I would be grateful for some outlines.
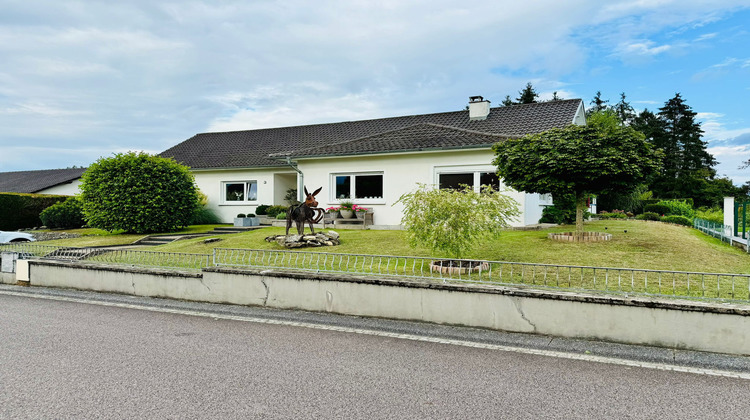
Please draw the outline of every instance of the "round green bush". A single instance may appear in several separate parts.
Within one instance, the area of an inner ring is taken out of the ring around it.
[[[266,211],[267,215],[270,217],[275,217],[279,214],[283,212],[286,212],[288,208],[287,206],[279,205],[272,205],[274,206],[269,206]]]
[[[636,217],[637,220],[646,220],[659,221],[661,220],[661,216],[659,214],[652,212],[646,212],[637,216]]]
[[[267,209],[271,206],[263,204],[256,207],[256,214],[259,215],[266,215],[267,213]]]
[[[81,200],[77,197],[71,197],[64,201],[53,205],[42,211],[39,216],[45,226],[54,229],[61,228],[59,229],[79,228],[85,224],[83,213],[83,208]]]
[[[187,225],[200,206],[198,193],[194,183],[194,179],[187,167],[169,159],[138,152],[117,153],[112,157],[100,159],[91,165],[83,175],[81,185],[84,216],[88,222],[89,226],[109,231],[118,230],[135,233],[168,232]]]
[[[667,206],[663,204],[659,203],[660,204],[650,204],[645,206],[644,209],[644,213],[656,213],[660,215],[666,215],[670,214],[670,207]]]
[[[693,222],[690,218],[683,216],[676,215],[672,215],[670,216],[666,216],[661,218],[661,222],[672,223],[687,226],[693,226]]]
[[[283,213],[278,213],[275,217],[276,219],[281,220],[282,220],[286,219],[287,215],[285,212],[281,212]]]
[[[236,217],[239,218],[245,218],[246,216],[246,214],[242,213],[239,214],[238,213]]]

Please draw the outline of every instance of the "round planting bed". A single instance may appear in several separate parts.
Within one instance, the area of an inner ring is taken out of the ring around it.
[[[430,262],[430,272],[437,272],[445,274],[464,274],[481,272],[489,269],[489,263],[485,261],[449,260],[438,260]]]
[[[612,234],[599,232],[583,232],[579,234],[575,232],[564,232],[562,233],[549,233],[548,238],[552,240],[564,242],[593,242],[608,241],[612,239]]]

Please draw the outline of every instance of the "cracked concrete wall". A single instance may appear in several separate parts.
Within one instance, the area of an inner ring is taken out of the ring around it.
[[[98,266],[40,261],[31,261],[31,285],[72,288],[198,301],[264,306],[282,309],[297,309],[353,315],[422,321],[564,337],[587,338],[627,343],[737,354],[750,355],[750,306],[700,303],[676,300],[605,296],[488,286],[439,284],[391,279],[365,278],[328,274],[249,270],[208,269],[200,273],[183,273],[164,270]]]

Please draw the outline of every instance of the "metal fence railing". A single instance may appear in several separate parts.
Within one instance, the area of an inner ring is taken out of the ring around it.
[[[731,226],[726,225],[703,219],[698,218],[694,218],[694,223],[693,221],[694,228],[708,235],[718,238],[722,241],[731,243],[733,234]]]
[[[117,248],[77,248],[21,243],[0,245],[0,252],[14,252],[22,259],[35,258],[62,260],[78,260],[96,263],[197,270],[213,266],[221,266],[281,269],[420,279],[428,281],[451,282],[465,282],[500,285],[524,285],[539,288],[708,299],[750,300],[750,274],[713,273],[546,264],[495,261],[442,260],[420,257],[348,254],[280,250],[214,249],[212,254],[196,254],[146,251]]]
[[[0,252],[16,252],[21,259],[35,258],[59,260],[85,261],[106,264],[116,264],[136,266],[170,268],[199,270],[212,265],[212,256],[208,254],[177,253],[134,250],[119,248],[99,248],[63,247],[51,245],[42,245],[26,242],[0,245]]]
[[[470,262],[466,260],[443,261],[444,265],[436,265],[434,258],[395,256],[337,254],[328,253],[270,250],[214,249],[213,265],[222,266],[277,268],[310,271],[414,278],[445,282],[467,282],[506,285],[524,285],[546,288],[610,292],[617,293],[712,299],[750,300],[750,275],[742,274],[690,272],[678,271],[545,264],[495,261]]]

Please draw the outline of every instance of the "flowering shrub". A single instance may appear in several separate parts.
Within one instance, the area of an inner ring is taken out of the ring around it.
[[[341,208],[340,206],[333,206],[325,209],[328,213],[338,212]]]
[[[368,209],[364,207],[354,204],[352,207],[352,210],[356,212],[366,212]]]

